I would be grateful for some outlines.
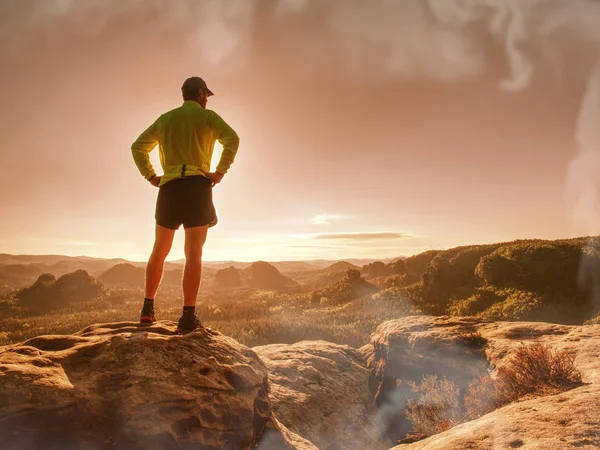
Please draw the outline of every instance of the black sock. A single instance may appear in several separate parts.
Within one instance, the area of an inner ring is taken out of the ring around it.
[[[195,306],[183,306],[183,316],[186,317],[190,317],[194,315],[195,313]]]
[[[153,311],[154,299],[150,299],[146,298],[144,300],[143,309]]]

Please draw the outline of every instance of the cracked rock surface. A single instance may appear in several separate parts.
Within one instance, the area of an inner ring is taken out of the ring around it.
[[[61,336],[40,336],[18,344],[0,348],[0,433],[3,449],[169,449],[190,448],[239,450],[252,448],[257,442],[271,416],[266,367],[253,351],[221,333],[201,330],[182,336],[175,335],[175,323],[161,320],[150,326],[143,327],[131,322],[92,325],[73,335]]]
[[[274,413],[280,422],[291,431],[308,440],[321,450],[386,449],[392,445],[391,441],[382,436],[383,428],[381,419],[373,398],[369,391],[369,373],[360,352],[348,346],[335,344],[324,341],[304,341],[293,344],[274,344],[253,348],[268,366],[271,389],[271,398]]]

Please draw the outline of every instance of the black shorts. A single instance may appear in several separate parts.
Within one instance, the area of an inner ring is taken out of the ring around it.
[[[209,225],[210,228],[218,223],[212,197],[212,181],[200,175],[174,179],[169,181],[159,188],[156,205],[155,217],[157,225],[176,230],[183,224],[184,228]]]

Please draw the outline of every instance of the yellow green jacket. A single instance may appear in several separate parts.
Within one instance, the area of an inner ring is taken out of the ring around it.
[[[217,139],[224,148],[216,171],[225,174],[233,162],[239,146],[239,138],[235,131],[215,112],[204,108],[196,101],[186,100],[183,105],[162,115],[140,135],[131,147],[133,158],[142,176],[147,180],[156,174],[150,161],[149,154],[158,143],[160,160],[163,172],[159,186],[163,185],[169,181],[183,176],[204,175],[209,172],[215,143]]]

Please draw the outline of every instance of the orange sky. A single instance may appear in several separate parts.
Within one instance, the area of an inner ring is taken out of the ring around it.
[[[187,76],[201,75],[216,94],[207,104],[229,122],[242,138],[238,156],[223,182],[213,191],[220,224],[209,232],[205,260],[275,260],[398,256],[435,248],[527,238],[556,238],[597,233],[597,120],[600,114],[600,69],[593,71],[598,60],[600,36],[591,17],[600,17],[599,4],[582,0],[544,9],[541,0],[522,1],[523,10],[506,12],[500,0],[471,11],[460,1],[339,2],[310,0],[104,1],[13,0],[0,6],[0,133],[2,137],[0,190],[0,253],[85,255],[145,260],[153,243],[156,190],[139,175],[129,147],[142,130],[162,113],[181,104],[180,85]],[[169,260],[183,257],[183,229],[179,229]],[[151,159],[160,172],[156,149]]]

